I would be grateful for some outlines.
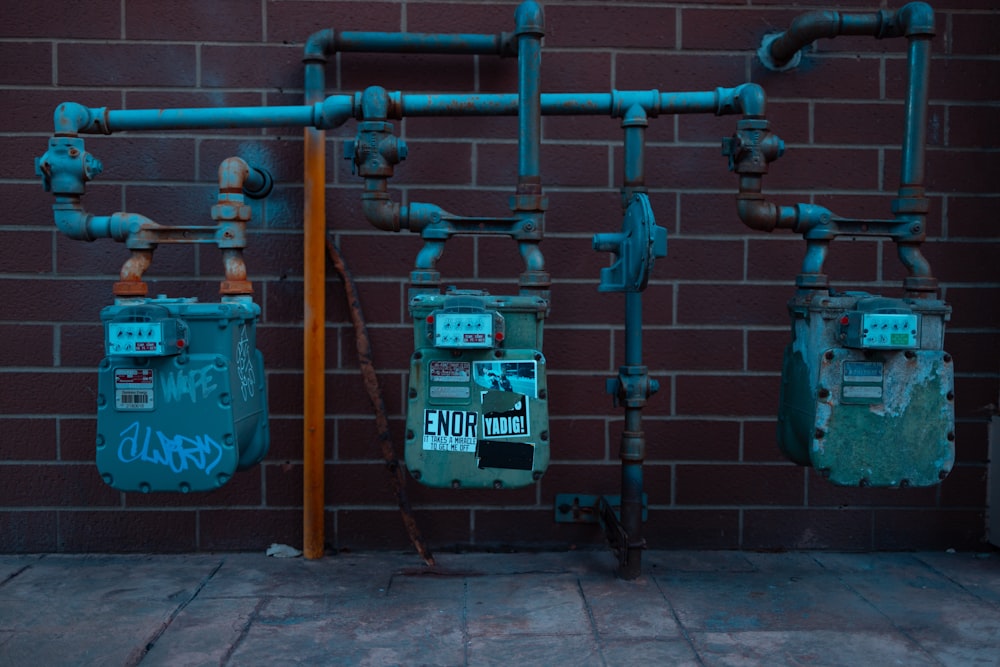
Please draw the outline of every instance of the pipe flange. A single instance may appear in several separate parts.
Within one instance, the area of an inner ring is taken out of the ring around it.
[[[766,68],[772,71],[782,72],[791,70],[797,67],[800,63],[802,55],[802,50],[796,51],[790,59],[783,65],[778,65],[770,53],[770,44],[786,33],[771,33],[764,36],[757,52],[759,59]]]

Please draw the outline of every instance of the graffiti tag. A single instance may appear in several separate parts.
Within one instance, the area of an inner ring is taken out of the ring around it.
[[[215,369],[212,364],[208,364],[199,369],[184,370],[168,373],[164,382],[163,389],[167,401],[178,401],[187,396],[194,403],[201,398],[207,398],[218,388],[214,382],[212,373]]]
[[[245,325],[242,325],[240,333],[240,338],[237,347],[237,371],[240,384],[241,392],[244,402],[254,396],[254,390],[255,378],[251,355],[250,345]]]
[[[143,430],[137,420],[120,433],[121,439],[118,448],[118,458],[123,464],[138,461],[169,467],[174,473],[182,473],[190,468],[202,471],[209,476],[222,459],[223,447],[207,434],[190,436],[180,435],[170,436],[159,430],[154,430],[148,426]]]

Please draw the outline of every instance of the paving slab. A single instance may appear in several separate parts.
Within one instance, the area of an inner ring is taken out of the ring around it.
[[[0,556],[0,665],[376,665],[506,665],[775,665],[1000,665],[1000,559],[994,554],[907,553],[884,554],[705,552],[645,552],[642,575],[632,582],[615,578],[616,562],[608,550],[556,553],[442,553],[429,568],[413,553],[348,553],[317,560],[268,558],[262,553],[167,555],[50,555]]]

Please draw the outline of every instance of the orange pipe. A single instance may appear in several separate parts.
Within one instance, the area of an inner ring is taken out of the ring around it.
[[[303,447],[303,554],[308,559],[322,558],[324,554],[324,534],[325,388],[325,240],[326,236],[325,189],[325,131],[307,128],[304,135],[304,332],[303,359],[304,364]]]

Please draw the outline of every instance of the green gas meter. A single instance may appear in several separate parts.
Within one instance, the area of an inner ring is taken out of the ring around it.
[[[934,485],[946,477],[952,467],[955,455],[954,369],[951,356],[943,350],[944,325],[950,314],[950,307],[936,299],[894,299],[860,292],[833,294],[822,291],[805,291],[789,302],[793,339],[785,349],[778,427],[778,447],[793,462],[814,467],[834,484],[845,486],[901,487]]]
[[[225,297],[221,303],[200,303],[195,299],[150,298],[124,299],[102,310],[106,355],[99,368],[96,462],[103,481],[118,490],[146,492],[161,491],[187,492],[212,490],[225,484],[236,471],[259,464],[268,450],[269,438],[266,390],[262,355],[256,348],[255,324],[261,309],[247,297]]]
[[[541,352],[543,321],[547,313],[547,300],[532,296],[492,296],[482,291],[452,289],[444,294],[418,294],[410,300],[410,311],[414,321],[415,348],[410,367],[405,453],[406,464],[413,477],[427,486],[458,488],[514,488],[530,484],[541,478],[549,463],[548,411],[545,360]]]

